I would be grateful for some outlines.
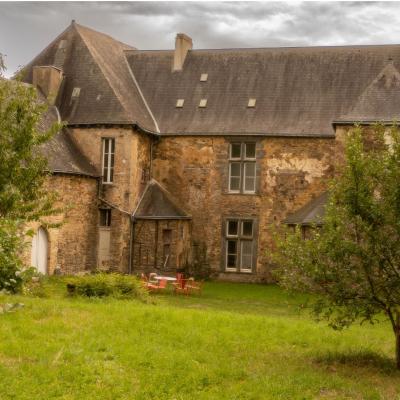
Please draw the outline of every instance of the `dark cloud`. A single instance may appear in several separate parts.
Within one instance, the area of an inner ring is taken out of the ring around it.
[[[7,63],[10,71],[28,62],[74,19],[83,24],[106,33],[122,41],[142,49],[164,49],[173,47],[174,37],[177,32],[184,32],[193,37],[195,48],[250,47],[328,45],[400,43],[400,2],[182,2],[14,2],[0,2],[0,52],[7,55]]]

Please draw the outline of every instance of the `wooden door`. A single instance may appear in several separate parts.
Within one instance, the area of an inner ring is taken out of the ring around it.
[[[33,238],[32,243],[31,259],[31,263],[37,270],[39,272],[43,274],[48,274],[48,239],[46,231],[40,227]]]
[[[98,266],[99,268],[108,266],[109,265],[110,257],[110,228],[103,227],[99,227],[99,233],[98,256]]]

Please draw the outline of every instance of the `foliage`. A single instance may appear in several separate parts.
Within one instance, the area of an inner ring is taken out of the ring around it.
[[[22,249],[22,245],[23,241],[21,237],[19,223],[14,221],[2,218],[0,218],[0,291],[5,290],[12,293],[16,293],[21,289],[23,282],[23,276],[21,272],[22,263],[18,256],[19,253]]]
[[[278,240],[278,251],[275,259],[280,265],[277,274],[281,284],[289,289],[299,289],[320,294],[319,300],[315,302],[314,310],[319,318],[327,319],[332,327],[339,329],[348,326],[357,320],[376,322],[380,313],[384,312],[389,317],[398,342],[397,355],[400,368],[400,327],[398,318],[400,307],[400,134],[396,126],[386,130],[382,125],[367,129],[356,127],[350,130],[345,141],[345,162],[340,168],[329,189],[330,197],[326,210],[325,222],[321,230],[315,229],[312,240],[302,240],[299,228],[293,233],[287,231],[284,239]]]
[[[8,80],[2,77],[4,66],[3,58],[0,53],[0,250],[0,289],[6,289],[14,292],[20,290],[23,283],[22,264],[19,258],[22,250],[24,224],[31,221],[40,221],[43,217],[53,214],[56,210],[52,207],[56,195],[48,192],[44,186],[45,180],[48,175],[46,160],[38,150],[40,146],[50,139],[60,128],[60,124],[55,124],[46,132],[41,125],[47,106],[38,97],[35,89],[17,80]]]
[[[56,399],[171,400],[234,400],[366,399],[397,399],[400,395],[399,379],[400,373],[394,370],[391,356],[393,345],[391,337],[387,335],[388,324],[356,326],[340,333],[312,321],[306,313],[298,310],[307,296],[288,293],[273,285],[264,285],[206,282],[202,296],[159,296],[156,304],[145,304],[136,300],[126,301],[110,298],[98,300],[78,296],[71,298],[65,296],[65,277],[50,278],[58,292],[51,297],[38,299],[26,296],[11,296],[0,298],[0,303],[21,302],[26,306],[14,313],[0,315],[0,391],[2,400]]]
[[[136,298],[144,300],[147,299],[147,293],[142,287],[139,280],[131,276],[114,273],[97,273],[80,276],[76,276],[68,278],[67,288],[71,294],[87,297],[108,297],[110,296],[118,298]]]

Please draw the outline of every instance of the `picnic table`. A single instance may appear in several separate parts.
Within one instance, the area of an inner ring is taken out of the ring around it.
[[[176,282],[177,280],[177,278],[173,277],[165,276],[161,276],[155,275],[157,276],[153,276],[152,278],[158,281],[162,280],[166,280],[168,282]]]

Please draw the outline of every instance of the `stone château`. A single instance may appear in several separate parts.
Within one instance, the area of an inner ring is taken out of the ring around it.
[[[273,225],[283,223],[308,225],[320,221],[328,182],[333,175],[336,160],[342,156],[341,137],[355,122],[370,124],[376,121],[390,123],[399,117],[400,67],[400,45],[285,48],[193,49],[192,39],[183,33],[177,34],[174,50],[139,50],[74,22],[23,69],[23,80],[37,87],[50,105],[47,121],[59,118],[66,123],[65,127],[43,150],[48,158],[51,175],[48,180],[49,187],[58,192],[63,213],[53,218],[64,224],[57,228],[38,227],[33,241],[31,262],[43,272],[52,274],[56,268],[67,274],[99,268],[131,273],[158,271],[172,272],[181,268],[202,269],[221,279],[248,281],[267,281],[271,278],[269,258]]]

